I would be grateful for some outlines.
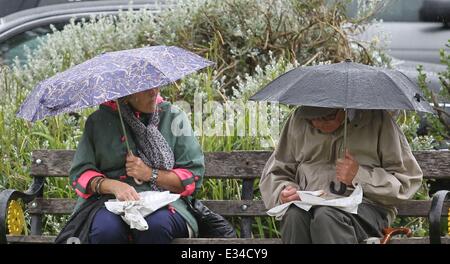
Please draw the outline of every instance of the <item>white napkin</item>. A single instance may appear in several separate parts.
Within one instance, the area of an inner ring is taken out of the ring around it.
[[[148,224],[144,218],[148,215],[162,207],[167,205],[172,202],[176,201],[181,196],[178,194],[173,194],[168,191],[161,192],[155,191],[147,191],[139,193],[141,199],[137,201],[118,201],[117,199],[113,199],[106,202],[105,203],[106,208],[111,212],[121,216],[126,223],[130,225],[130,228],[134,228],[138,230],[143,231],[148,229]]]
[[[294,201],[282,204],[274,207],[266,213],[271,216],[275,216],[276,220],[281,220],[283,216],[288,209],[291,204],[293,204],[306,211],[309,211],[312,206],[317,205],[326,206],[330,206],[335,207],[339,209],[353,214],[357,214],[358,205],[362,202],[363,193],[362,189],[359,184],[355,189],[350,196],[331,199],[329,199],[333,196],[318,197],[326,193],[322,190],[313,192],[309,191],[296,191],[302,201]]]

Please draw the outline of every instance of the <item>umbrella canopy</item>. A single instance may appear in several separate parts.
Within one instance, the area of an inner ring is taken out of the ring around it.
[[[432,108],[423,97],[421,91],[413,81],[400,71],[365,65],[347,61],[339,63],[304,67],[298,67],[280,76],[250,98],[250,100],[261,101],[269,101],[295,105],[302,105],[333,108],[372,109],[406,109],[433,113]]]
[[[213,63],[193,53],[174,46],[153,46],[141,48],[105,53],[84,62],[41,82],[34,88],[19,109],[17,116],[33,122],[42,118],[68,112],[87,107],[93,106],[128,95],[142,91],[170,84],[191,73],[213,64]]]
[[[447,71],[447,67],[442,64],[438,64],[421,62],[409,61],[405,61],[397,60],[393,59],[392,65],[393,64],[394,68],[402,72],[412,80],[416,83],[418,83],[418,79],[419,75],[417,69],[418,65],[422,65],[423,69],[422,72],[427,76],[426,83],[430,90],[431,91],[437,94],[441,91],[441,84],[438,73]]]

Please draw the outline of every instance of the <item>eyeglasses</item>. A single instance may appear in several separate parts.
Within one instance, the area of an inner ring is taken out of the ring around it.
[[[335,119],[337,114],[339,111],[339,109],[338,109],[334,111],[335,112],[326,116],[316,118],[312,118],[311,121],[331,121]]]

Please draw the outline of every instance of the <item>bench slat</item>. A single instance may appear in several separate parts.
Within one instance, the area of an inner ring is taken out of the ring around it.
[[[53,243],[56,237],[57,236],[43,236],[33,235],[21,236],[17,236],[7,235],[7,239],[8,243],[40,243],[38,244],[45,243]]]
[[[174,239],[173,244],[244,244],[242,243],[249,244],[281,244],[281,239],[276,238],[266,239],[223,239],[213,238],[215,239],[201,238],[190,239],[184,238]],[[390,240],[390,244],[429,244],[429,237],[413,237],[409,238],[403,237],[395,237]],[[450,244],[450,237],[441,237],[441,244]]]
[[[179,238],[173,240],[172,244],[281,244],[281,239],[277,238],[266,238],[262,239],[258,238],[238,238],[234,239],[222,238]]]
[[[175,239],[172,244],[280,244],[281,240],[277,238],[265,239],[257,239],[241,238],[233,239],[213,238],[215,239],[207,238],[197,238],[193,239],[184,238],[182,239]],[[32,235],[26,236],[14,236],[8,235],[7,239],[9,243],[53,243],[56,237],[57,236],[36,236]]]
[[[206,163],[205,177],[214,177],[219,176],[229,178],[259,178],[267,160],[268,160],[272,152],[260,151],[237,151],[233,152],[221,152],[205,153],[205,165]]]
[[[208,208],[224,216],[267,216],[265,207],[262,201],[239,200],[205,200],[207,201],[202,201]],[[29,214],[36,214],[42,213],[46,214],[70,214],[75,206],[76,200],[72,199],[44,199],[38,198],[29,204],[28,203]]]
[[[205,177],[224,178],[231,178],[246,179],[259,178],[266,161],[270,157],[270,152],[260,151],[256,151],[254,152],[234,152],[230,153],[222,152],[205,153],[205,162],[206,166],[205,171]],[[31,176],[46,177],[67,177],[75,151],[73,150],[35,150],[32,155]],[[39,160],[41,162],[35,162]]]
[[[261,174],[265,164],[271,153],[267,151],[235,151],[233,152],[219,152],[205,153],[206,166],[205,177],[220,178],[237,178],[242,179],[259,178]],[[74,154],[74,150],[33,150],[31,172],[31,176],[41,176],[58,177],[67,176],[71,163]],[[419,151],[414,154],[422,169],[426,178],[442,179],[443,178],[450,179],[450,151]],[[37,159],[41,160],[40,164],[35,163]]]
[[[426,201],[424,200],[410,200],[400,203],[396,206],[398,210],[398,216],[417,216],[428,217],[428,214],[431,207],[431,200]],[[450,208],[450,201],[446,201],[448,202],[445,202],[445,206],[443,212],[442,211],[442,216],[447,216],[448,208]]]
[[[205,200],[204,204],[214,211],[224,216],[267,216],[265,207],[262,201],[238,200]],[[32,214],[40,213],[59,214],[69,214],[72,212],[75,205],[75,200],[71,199],[42,199],[38,198],[28,205],[29,213]],[[397,206],[399,212],[398,216],[420,216],[427,217],[431,205],[431,201],[405,201]],[[443,216],[447,216],[448,208],[450,208],[450,201],[446,201],[446,209],[443,210]]]
[[[411,238],[392,238],[390,242],[390,244],[430,244],[430,242],[429,237],[413,237]],[[441,237],[441,243],[444,244],[450,244],[450,237]]]
[[[262,239],[222,239],[216,238],[212,239],[208,238],[192,238],[190,239],[183,238],[179,239],[175,239],[172,244],[280,244],[281,240],[276,238]],[[9,243],[53,243],[56,237],[54,236],[9,236],[8,234],[7,239]],[[412,238],[392,238],[390,242],[392,244],[429,244],[429,237],[414,237]],[[450,244],[450,237],[441,237],[441,244]]]
[[[175,239],[172,244],[280,244],[281,240],[277,238],[265,239],[260,239],[240,238],[234,239],[212,238],[214,239],[208,238],[197,238],[191,239],[185,238]],[[29,235],[31,236],[7,236],[8,243],[53,243],[56,237],[57,236],[35,236]]]

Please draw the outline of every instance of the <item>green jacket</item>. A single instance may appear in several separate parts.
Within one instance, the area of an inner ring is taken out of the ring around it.
[[[87,170],[94,170],[104,174],[107,178],[123,181],[134,187],[137,192],[149,191],[151,187],[147,184],[137,185],[134,181],[132,177],[119,177],[125,175],[125,160],[127,152],[126,143],[123,139],[123,134],[119,117],[118,112],[108,106],[101,105],[99,109],[87,118],[84,132],[75,154],[70,171],[70,179],[75,189],[84,194],[87,192],[83,186],[78,183],[77,179]],[[195,182],[195,189],[194,194],[200,187],[202,183],[204,172],[204,157],[200,146],[190,125],[189,120],[184,112],[167,102],[162,102],[159,106],[161,110],[159,114],[160,120],[158,128],[161,133],[164,137],[173,151],[175,159],[175,164],[174,168],[181,168],[189,170],[194,176],[181,182],[185,186]],[[176,211],[182,215],[194,232],[196,237],[198,234],[198,226],[196,221],[192,214],[187,210],[187,204],[180,199],[172,203]],[[137,153],[134,136],[129,126],[125,124],[127,134],[130,147],[134,153]],[[177,125],[183,129],[181,135],[174,135],[171,127]],[[86,199],[79,197],[75,212]],[[141,120],[147,117],[145,114],[141,114]]]

